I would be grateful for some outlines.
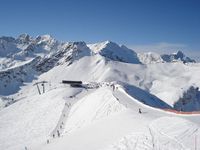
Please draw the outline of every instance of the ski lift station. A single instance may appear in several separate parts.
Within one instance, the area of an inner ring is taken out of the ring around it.
[[[82,81],[76,81],[66,80],[62,80],[63,85],[64,84],[68,84],[72,87],[74,87],[78,88],[83,87]]]

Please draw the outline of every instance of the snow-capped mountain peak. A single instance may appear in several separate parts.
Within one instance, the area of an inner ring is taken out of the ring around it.
[[[55,40],[51,35],[45,34],[47,35],[41,35],[37,36],[35,40],[38,42],[40,41],[41,42],[45,42],[53,40]]]
[[[107,46],[107,44],[111,43],[111,41],[107,41],[109,40],[106,41],[93,44],[88,44],[87,46],[95,53],[97,53]]]
[[[26,34],[23,34],[19,35],[19,36],[16,40],[22,43],[29,43],[33,38],[29,36],[31,35],[29,35],[25,33]]]
[[[178,51],[178,52],[171,54],[165,54],[161,55],[162,59],[167,62],[171,62],[182,61],[183,63],[194,62],[196,61],[186,56],[185,55],[182,51]]]
[[[105,57],[106,58],[113,60],[118,61],[129,63],[133,63],[137,64],[140,63],[140,62],[137,56],[136,52],[128,48],[123,45],[121,46],[113,42],[109,41],[105,41],[105,42],[93,44],[89,44],[88,47],[95,53],[97,53]]]

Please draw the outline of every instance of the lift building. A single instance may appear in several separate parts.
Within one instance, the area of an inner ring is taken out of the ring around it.
[[[66,80],[62,80],[63,85],[64,84],[68,84],[72,87],[78,87],[76,88],[80,87],[83,87],[82,81],[76,81]]]

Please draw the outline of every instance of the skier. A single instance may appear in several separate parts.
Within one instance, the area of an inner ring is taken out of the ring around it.
[[[140,114],[142,113],[141,108],[138,109],[140,110],[138,110]]]
[[[58,137],[60,137],[60,133],[58,129],[57,131]]]
[[[55,134],[53,134],[53,138],[55,138]]]
[[[47,144],[49,144],[49,139],[47,139]]]
[[[28,150],[26,146],[25,145],[25,150]]]
[[[115,88],[114,84],[111,84],[111,86],[114,92]]]

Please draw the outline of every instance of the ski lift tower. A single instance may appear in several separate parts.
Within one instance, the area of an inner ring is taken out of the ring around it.
[[[34,84],[33,85],[33,86],[37,86],[38,92],[40,96],[41,94],[41,92],[39,86],[40,83],[43,89],[43,93],[45,93],[45,83],[49,83],[46,81],[40,81],[42,82],[37,82]]]

